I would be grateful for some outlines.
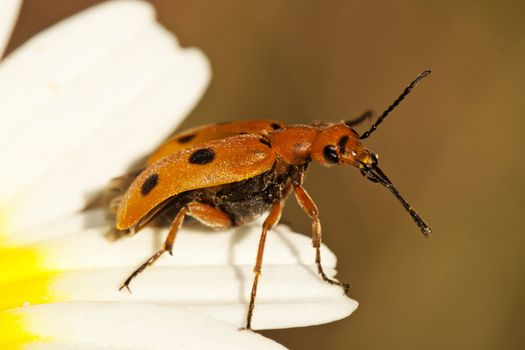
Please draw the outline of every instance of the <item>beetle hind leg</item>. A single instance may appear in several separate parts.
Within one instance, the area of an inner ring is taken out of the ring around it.
[[[177,233],[181,226],[185,215],[187,211],[186,206],[178,212],[169,229],[169,232],[164,244],[163,248],[158,251],[153,255],[145,262],[134,271],[124,282],[119,289],[120,290],[126,288],[130,293],[131,291],[129,286],[132,280],[136,277],[148,267],[154,264],[156,260],[162,256],[165,252],[169,252],[171,254],[174,241]]]
[[[176,235],[180,228],[186,215],[193,217],[205,225],[216,228],[226,228],[234,225],[231,219],[227,214],[216,208],[197,202],[190,202],[180,210],[175,217],[169,229],[169,231],[163,247],[140,266],[126,279],[119,289],[120,290],[125,288],[131,293],[129,286],[132,280],[136,277],[148,267],[152,265],[167,251],[171,256]]]

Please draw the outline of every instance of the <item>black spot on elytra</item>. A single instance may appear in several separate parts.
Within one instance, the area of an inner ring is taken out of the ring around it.
[[[345,135],[339,140],[338,145],[339,145],[341,154],[344,154],[346,150],[346,144],[349,139],[349,136],[347,135]]]
[[[271,126],[274,130],[277,130],[281,128],[281,127],[280,125],[276,123],[272,123]]]
[[[269,141],[266,140],[261,138],[260,140],[259,138],[259,142],[269,147],[270,148],[272,147]]]
[[[209,163],[214,159],[215,155],[214,151],[210,148],[202,148],[193,152],[189,158],[189,162],[192,164],[197,164],[201,165]]]
[[[183,136],[177,139],[177,142],[183,144],[187,143],[194,139],[197,135],[195,134],[191,134],[189,135]]]
[[[333,163],[338,163],[339,159],[335,146],[331,145],[327,145],[323,150],[323,153],[324,157],[328,162]]]
[[[158,175],[159,174],[154,173],[147,178],[142,185],[141,189],[141,193],[144,197],[145,196],[150,193],[153,188],[157,185],[159,180]]]

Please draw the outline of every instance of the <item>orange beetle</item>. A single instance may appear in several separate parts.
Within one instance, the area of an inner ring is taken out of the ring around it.
[[[185,216],[190,216],[208,226],[216,228],[226,228],[241,225],[270,210],[263,224],[254,272],[254,278],[245,328],[250,329],[255,302],[258,280],[261,270],[266,234],[279,222],[283,201],[292,190],[300,205],[312,220],[312,234],[318,271],[324,281],[342,286],[346,291],[349,285],[326,277],[321,264],[321,229],[317,207],[302,185],[308,162],[315,161],[325,166],[342,165],[351,165],[358,168],[363,176],[386,187],[397,198],[412,217],[423,234],[427,237],[432,231],[410,205],[404,200],[388,178],[378,167],[377,156],[362,146],[361,141],[369,136],[385,118],[430,71],[425,71],[416,78],[366,132],[360,135],[350,127],[368,117],[368,113],[353,121],[334,123],[315,122],[310,125],[285,125],[281,122],[270,120],[242,121],[198,127],[174,136],[168,140],[151,155],[142,171],[124,177],[126,184],[125,193],[115,201],[113,207],[116,212],[116,230],[136,232],[153,220],[169,219],[170,227],[164,246],[128,277],[121,288],[129,288],[130,281],[167,251],[172,254],[173,242]]]

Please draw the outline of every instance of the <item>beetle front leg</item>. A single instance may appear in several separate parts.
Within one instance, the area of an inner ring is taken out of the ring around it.
[[[321,254],[320,250],[321,244],[321,227],[319,217],[319,213],[316,205],[301,184],[294,183],[294,193],[299,204],[312,220],[312,244],[316,251],[316,260],[315,260],[319,273],[323,279],[325,281],[331,284],[342,286],[346,294],[349,288],[349,284],[334,280],[327,277],[323,269],[321,262]]]

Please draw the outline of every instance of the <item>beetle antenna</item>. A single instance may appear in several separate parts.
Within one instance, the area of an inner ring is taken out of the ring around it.
[[[378,125],[382,123],[383,121],[399,104],[411,91],[420,81],[431,73],[431,70],[426,70],[421,73],[411,82],[409,86],[407,86],[398,98],[387,108],[370,128],[370,129],[361,135],[360,138],[361,140],[367,138],[377,129]]]
[[[419,215],[411,206],[401,195],[397,189],[394,186],[390,180],[381,170],[377,165],[377,158],[374,154],[374,163],[372,166],[368,166],[362,162],[363,167],[361,171],[364,176],[373,182],[379,183],[386,187],[398,200],[403,206],[413,219],[420,230],[427,239],[432,232],[429,227]]]

